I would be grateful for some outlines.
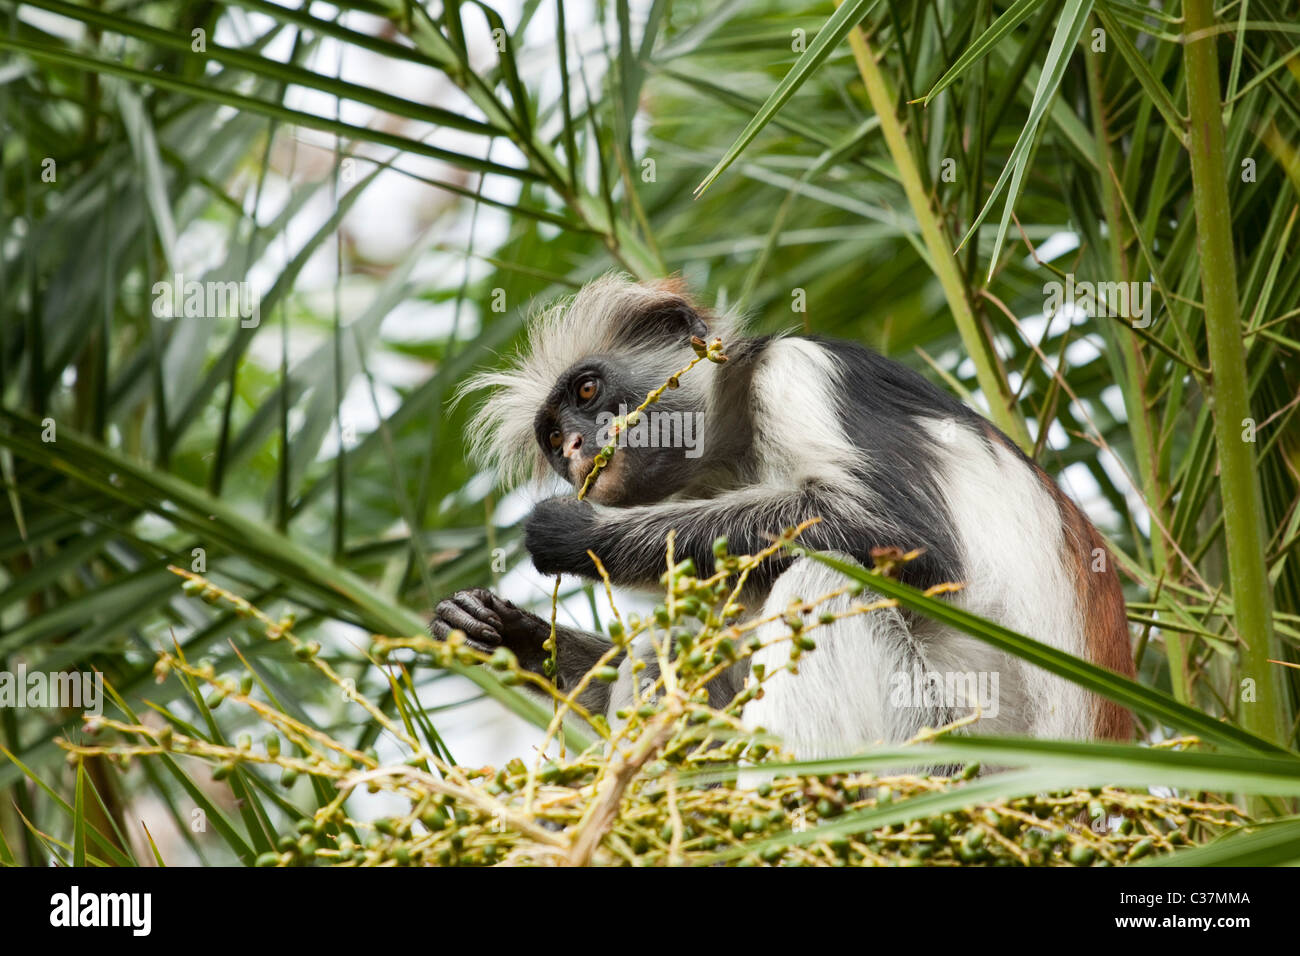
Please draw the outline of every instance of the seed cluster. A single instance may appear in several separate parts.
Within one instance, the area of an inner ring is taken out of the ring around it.
[[[1236,807],[1208,796],[1155,794],[1108,788],[980,802],[929,814],[913,812],[904,801],[968,788],[980,772],[974,764],[946,776],[926,774],[786,776],[776,767],[790,758],[762,728],[744,728],[739,719],[743,704],[760,696],[772,674],[756,664],[740,696],[722,709],[709,706],[707,685],[725,669],[773,643],[788,646],[786,669],[797,671],[802,654],[815,653],[818,629],[840,618],[893,606],[891,600],[853,601],[842,611],[824,610],[829,597],[863,595],[856,585],[792,604],[773,619],[742,619],[740,599],[747,578],[760,562],[791,546],[805,526],[794,528],[755,556],[731,556],[725,540],[715,542],[715,573],[701,578],[691,561],[676,562],[669,538],[664,603],[644,618],[617,612],[608,627],[612,650],[566,695],[520,665],[505,648],[486,656],[470,647],[458,631],[442,643],[427,636],[374,638],[370,658],[399,702],[397,719],[340,677],[318,645],[295,636],[292,617],[273,620],[247,601],[204,578],[175,568],[192,597],[229,604],[268,640],[288,642],[294,659],[361,705],[405,755],[400,762],[382,764],[374,749],[360,751],[289,715],[255,674],[218,675],[210,662],[188,662],[179,648],[162,654],[155,669],[158,680],[180,679],[201,711],[238,706],[266,727],[260,743],[246,732],[233,743],[202,732],[164,709],[161,727],[137,719],[87,718],[87,732],[115,731],[121,739],[107,744],[63,744],[72,759],[102,753],[119,762],[173,753],[201,758],[213,765],[213,779],[269,787],[274,776],[298,801],[277,800],[288,812],[274,849],[257,856],[257,865],[794,865],[1110,865],[1127,863],[1214,837],[1246,822]],[[450,667],[453,663],[485,665],[507,685],[530,685],[555,699],[555,715],[532,764],[518,757],[500,768],[466,768],[442,759],[414,695],[407,668],[415,664]],[[582,708],[576,699],[590,682],[614,680],[613,658],[635,642],[648,643],[659,666],[656,680],[637,680],[634,704],[618,713],[615,728]],[[351,818],[345,802],[358,788],[400,796],[407,811],[375,821]],[[594,733],[593,744],[570,756],[550,744],[566,721],[580,722]],[[771,780],[741,788],[736,771],[742,761],[747,775],[772,765]],[[786,625],[777,636],[759,626],[777,619]]]

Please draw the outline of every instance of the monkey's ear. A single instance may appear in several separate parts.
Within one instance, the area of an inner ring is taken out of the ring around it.
[[[635,343],[662,343],[685,344],[693,337],[708,338],[708,324],[687,298],[679,294],[669,293],[632,309],[624,320],[621,339]]]

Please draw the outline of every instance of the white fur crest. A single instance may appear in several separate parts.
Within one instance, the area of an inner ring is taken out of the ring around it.
[[[528,344],[505,369],[473,375],[457,392],[455,402],[472,392],[490,388],[493,392],[477,413],[470,429],[470,457],[482,467],[495,467],[503,484],[512,485],[531,474],[543,474],[546,468],[534,435],[534,419],[560,376],[576,362],[591,356],[632,351],[622,337],[628,318],[655,305],[689,300],[670,285],[640,284],[625,276],[611,272],[583,286],[576,294],[559,302],[532,317],[528,323]],[[726,343],[740,330],[737,316],[702,314],[712,336],[721,336]]]

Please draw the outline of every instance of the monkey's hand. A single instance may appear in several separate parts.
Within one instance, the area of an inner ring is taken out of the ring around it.
[[[586,552],[590,548],[595,549],[596,512],[590,504],[573,497],[555,497],[539,503],[525,523],[525,547],[532,556],[536,569],[543,574],[572,573],[595,577],[595,566]]]
[[[443,641],[454,628],[464,632],[469,646],[483,653],[490,654],[498,647],[506,647],[514,653],[522,667],[540,673],[543,661],[549,656],[542,646],[550,634],[550,626],[548,622],[483,588],[472,588],[459,591],[438,604],[429,630],[433,637]]]

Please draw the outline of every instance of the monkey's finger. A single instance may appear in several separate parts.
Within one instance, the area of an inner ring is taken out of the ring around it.
[[[500,644],[494,644],[483,641],[467,636],[465,644],[472,649],[484,654],[492,654]]]
[[[437,618],[448,625],[448,629],[459,629],[468,636],[496,644],[501,644],[501,636],[491,625],[479,619],[451,600],[445,600],[436,607]]]
[[[519,613],[519,609],[512,603],[486,588],[477,587],[461,592],[461,594],[473,596],[482,606],[496,613],[498,619],[503,619],[511,613]]]
[[[486,600],[479,596],[478,589],[458,592],[451,600],[475,619],[489,626],[499,634],[504,631],[503,623],[501,618],[492,607],[489,602],[492,596],[490,592],[481,592],[486,595]]]
[[[440,618],[436,617],[430,622],[429,629],[431,634],[436,640],[445,641],[451,632],[456,629],[450,624]]]
[[[436,617],[430,624],[430,631],[435,640],[444,641],[454,628],[450,624]],[[484,654],[491,655],[496,649],[497,645],[466,635],[465,646]]]

